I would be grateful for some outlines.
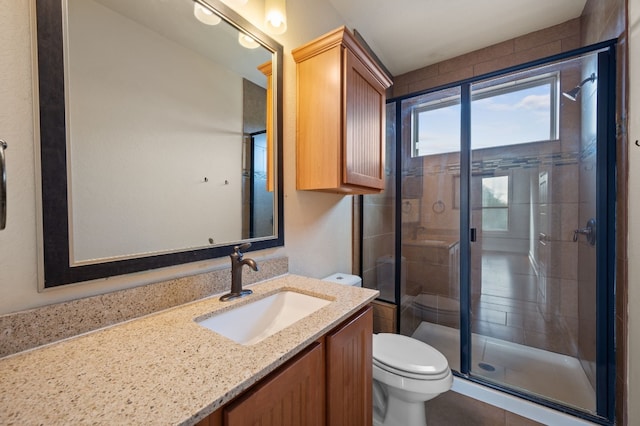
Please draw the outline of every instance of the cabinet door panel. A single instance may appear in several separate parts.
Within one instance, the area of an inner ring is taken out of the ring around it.
[[[232,403],[224,409],[224,425],[229,426],[243,426],[247,425],[266,426],[320,426],[325,424],[325,415],[324,410],[325,404],[324,346],[320,343],[315,343],[310,350],[297,357],[284,368],[253,389],[248,391],[247,395]]]
[[[341,86],[341,47],[338,45],[306,60],[297,65],[297,141],[296,145],[297,153],[297,188],[301,190],[335,188],[340,184],[341,160],[340,142],[342,133]]]
[[[384,189],[385,137],[385,93],[380,84],[366,67],[349,49],[345,49],[346,80],[344,89],[346,94],[346,126],[344,138],[344,163],[343,178],[345,184],[364,186],[374,188]]]
[[[338,330],[328,335],[326,339],[327,351],[327,424],[333,426],[372,425],[372,344],[373,322],[372,308],[368,307],[365,311],[355,317]]]

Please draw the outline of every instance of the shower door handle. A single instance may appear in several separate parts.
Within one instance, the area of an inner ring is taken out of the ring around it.
[[[593,246],[596,242],[596,224],[595,219],[592,218],[587,221],[586,227],[582,228],[574,229],[573,242],[577,242],[579,234],[585,235],[588,243]]]
[[[7,143],[3,140],[0,140],[0,230],[4,230],[6,226],[7,214],[7,199],[6,176],[5,151],[7,147]]]

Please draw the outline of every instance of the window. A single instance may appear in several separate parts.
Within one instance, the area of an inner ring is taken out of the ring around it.
[[[416,157],[456,152],[460,151],[460,129],[461,121],[460,116],[461,112],[459,95],[440,99],[419,105],[413,108],[412,113],[412,157]]]
[[[482,227],[483,231],[509,231],[509,176],[499,176],[495,177],[482,177]]]
[[[513,145],[534,142],[556,140],[558,136],[558,73],[553,73],[535,77],[499,83],[500,84],[482,82],[483,88],[472,87],[471,118],[471,135],[472,149],[478,149]]]
[[[558,140],[558,114],[559,108],[558,87],[559,73],[547,73],[533,77],[511,76],[509,80],[504,79],[480,82],[471,86],[471,136],[472,150],[513,145],[533,142]],[[460,96],[452,96],[450,91],[443,91],[442,97],[438,99],[438,92],[433,94],[436,99],[414,106],[411,113],[412,127],[412,157],[443,154],[460,151],[461,119]]]

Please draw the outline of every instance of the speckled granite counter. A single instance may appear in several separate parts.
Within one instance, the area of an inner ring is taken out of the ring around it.
[[[340,285],[294,275],[287,275],[251,286],[255,294],[243,299],[223,303],[215,296],[26,352],[0,359],[0,424],[150,424],[193,424],[229,401],[292,357],[299,351],[375,298],[377,291]],[[333,300],[330,304],[284,330],[252,346],[240,345],[197,324],[194,319],[214,311],[228,309],[285,289],[289,289]]]

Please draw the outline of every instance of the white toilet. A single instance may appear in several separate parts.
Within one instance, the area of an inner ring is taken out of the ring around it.
[[[425,343],[413,338],[397,334],[380,333],[373,336],[374,420],[374,426],[393,426],[426,426],[425,402],[451,389],[453,378],[447,360],[442,353]]]
[[[387,333],[373,334],[373,426],[426,426],[425,402],[450,389],[454,380],[447,361],[442,353],[425,343],[407,336]],[[361,279],[357,276],[345,274],[335,274],[323,279],[331,282],[357,286],[361,286]]]

